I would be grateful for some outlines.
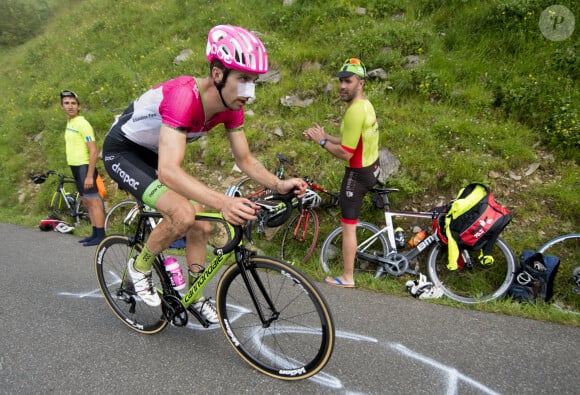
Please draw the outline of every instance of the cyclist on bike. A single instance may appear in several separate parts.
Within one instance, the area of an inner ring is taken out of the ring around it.
[[[271,189],[284,193],[294,190],[300,198],[308,185],[301,179],[280,180],[272,174],[251,154],[244,132],[244,105],[254,96],[257,77],[268,71],[268,57],[262,42],[252,33],[240,27],[229,25],[218,25],[211,29],[208,36],[206,55],[210,65],[210,76],[203,78],[181,76],[155,86],[132,103],[117,119],[106,136],[103,152],[105,166],[111,177],[137,198],[160,211],[165,219],[154,228],[137,260],[128,262],[128,270],[137,292],[146,304],[153,306],[160,304],[160,298],[152,286],[151,269],[155,257],[179,238],[186,234],[187,260],[190,272],[190,281],[205,263],[209,226],[207,222],[195,223],[195,213],[203,211],[203,204],[220,210],[226,220],[233,224],[241,225],[247,221],[257,219],[255,215],[258,206],[247,199],[229,197],[210,188],[182,168],[187,144],[196,140],[220,123],[224,124],[236,163],[248,176]],[[194,306],[210,322],[217,323],[217,316],[214,306],[203,296]]]
[[[98,150],[93,129],[89,122],[80,114],[80,101],[77,94],[70,90],[64,90],[60,94],[61,107],[67,117],[67,121],[65,133],[66,156],[67,162],[75,179],[77,189],[87,209],[92,227],[92,235],[78,241],[85,246],[92,246],[97,245],[105,238],[104,223],[105,217],[103,203],[96,184],[98,175],[96,164],[98,160]]]
[[[343,236],[342,249],[344,270],[341,276],[325,278],[325,282],[331,285],[348,288],[354,287],[354,262],[357,248],[356,227],[364,196],[376,183],[380,171],[378,157],[379,132],[374,107],[365,97],[363,91],[366,75],[366,69],[359,59],[351,58],[344,63],[337,75],[339,79],[339,99],[347,104],[347,108],[342,120],[340,127],[341,136],[334,136],[327,134],[319,124],[315,123],[313,127],[304,131],[304,136],[317,143],[324,149],[334,156],[348,163],[342,183],[339,201],[341,209],[341,224]]]

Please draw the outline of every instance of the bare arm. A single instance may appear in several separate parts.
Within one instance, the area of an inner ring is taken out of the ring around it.
[[[98,159],[98,150],[97,145],[95,141],[91,141],[87,143],[89,154],[89,161],[87,173],[86,177],[84,181],[84,185],[85,189],[91,189],[94,183],[93,178],[96,166]]]
[[[255,210],[259,208],[246,199],[232,198],[214,190],[187,173],[182,168],[186,147],[186,138],[185,134],[166,125],[161,126],[159,141],[159,151],[158,174],[159,180],[170,189],[189,199],[221,211],[227,221],[236,224],[242,224],[248,220],[255,219]]]
[[[340,136],[334,136],[327,134],[321,126],[314,122],[314,126],[310,128],[303,132],[303,135],[307,138],[319,144],[320,144],[321,140],[326,139],[327,141],[324,147],[327,151],[337,158],[348,162],[354,154],[348,152],[343,149],[341,145],[342,139]]]
[[[302,197],[306,189],[307,185],[303,180],[296,178],[281,180],[269,171],[251,154],[246,137],[243,131],[228,132],[232,150],[238,167],[251,178],[263,185],[271,189],[280,193],[287,193],[297,188],[297,196]]]

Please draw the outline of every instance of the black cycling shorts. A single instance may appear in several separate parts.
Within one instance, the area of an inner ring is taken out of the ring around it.
[[[75,180],[75,184],[78,191],[81,196],[89,198],[101,198],[98,192],[96,181],[98,173],[96,168],[93,175],[93,187],[89,189],[84,189],[84,184],[88,171],[88,164],[83,165],[75,166],[70,166],[72,174]]]
[[[103,148],[103,156],[105,168],[111,178],[117,182],[120,188],[128,192],[151,207],[155,207],[155,204],[158,198],[167,188],[159,182],[157,175],[158,159],[158,154],[135,143],[127,139],[117,127],[113,126],[104,139]]]
[[[373,165],[362,168],[345,168],[345,174],[342,183],[339,200],[341,211],[341,222],[349,224],[356,224],[359,216],[365,194],[370,191],[377,182],[377,178],[379,174],[379,164],[378,160]]]

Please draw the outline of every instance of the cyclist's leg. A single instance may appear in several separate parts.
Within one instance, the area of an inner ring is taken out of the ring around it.
[[[342,276],[340,278],[344,284],[354,284],[354,262],[356,254],[357,243],[356,234],[356,222],[350,223],[341,222],[341,226],[343,230],[342,251],[344,268]]]
[[[342,276],[335,278],[328,278],[324,281],[334,285],[349,284],[354,284],[354,263],[357,245],[356,231],[358,219],[362,205],[363,199],[368,190],[376,184],[376,178],[373,173],[374,165],[360,169],[346,168],[344,177],[342,183],[340,195],[341,220],[341,224],[343,231],[342,248],[344,269]]]
[[[202,267],[205,267],[206,259],[206,248],[211,230],[211,224],[207,221],[196,221],[189,229],[186,235],[186,249],[188,268],[192,273],[196,273],[200,271]],[[196,213],[204,211],[203,206],[194,202],[193,207]]]

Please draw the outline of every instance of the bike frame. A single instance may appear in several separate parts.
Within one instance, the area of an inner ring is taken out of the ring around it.
[[[233,225],[224,220],[223,216],[218,213],[196,213],[195,219],[201,221],[211,221],[218,222],[226,227],[227,232],[235,237],[225,247],[215,248],[213,252],[215,256],[205,268],[197,279],[187,290],[183,296],[177,291],[170,287],[157,291],[170,293],[178,298],[185,309],[198,300],[203,290],[211,281],[231,256],[236,255],[235,263],[240,267],[241,274],[262,323],[266,325],[274,319],[276,315],[275,307],[267,292],[263,288],[258,278],[254,276],[263,297],[268,305],[271,315],[268,319],[256,297],[256,291],[250,282],[248,276],[248,271],[244,264],[252,252],[243,247],[243,241],[242,232],[236,232]],[[145,239],[148,225],[152,231],[156,223],[154,218],[163,218],[159,212],[146,212],[140,207],[140,214],[138,227],[135,236],[132,241],[133,247]],[[163,266],[164,254],[160,253],[156,259],[154,264],[158,266],[158,273],[162,273],[165,284],[170,284],[170,280]],[[210,325],[202,320],[203,319],[195,314],[200,323],[206,327]]]
[[[419,218],[431,220],[435,218],[436,213],[432,211],[413,212],[409,211],[398,211],[390,210],[390,205],[388,193],[397,191],[395,188],[378,192],[383,201],[383,208],[385,227],[360,243],[357,248],[357,257],[371,262],[384,264],[391,263],[390,257],[398,252],[395,241],[393,219],[395,217]],[[423,240],[411,250],[401,254],[408,262],[422,253],[435,242],[439,240],[436,231]],[[383,257],[365,252],[380,236],[386,234],[388,250],[387,256]],[[416,274],[415,271],[407,269],[406,272],[412,274]]]

